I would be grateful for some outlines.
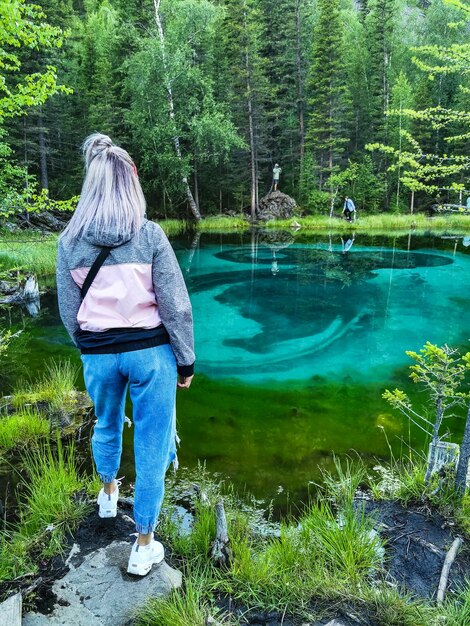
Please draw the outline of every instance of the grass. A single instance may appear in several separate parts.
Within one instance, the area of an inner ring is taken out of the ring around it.
[[[215,581],[214,571],[210,567],[197,563],[188,562],[183,568],[184,590],[174,590],[164,601],[152,599],[136,617],[135,626],[207,626],[209,617],[216,618],[218,624],[223,625],[234,624],[235,622],[215,607],[210,594]]]
[[[258,225],[266,228],[293,231],[292,224],[295,219],[302,227],[296,232],[302,234],[306,232],[348,232],[352,230],[368,234],[396,234],[438,232],[460,233],[464,234],[470,232],[470,217],[465,215],[441,215],[430,218],[423,214],[404,214],[383,213],[374,215],[360,215],[356,223],[352,224],[341,219],[320,215],[293,218],[285,220],[274,220]],[[56,266],[57,234],[43,235],[25,232],[12,233],[0,230],[0,271],[5,270],[18,269],[24,271],[33,271],[38,275],[50,275],[55,273]],[[175,219],[166,219],[158,222],[168,236],[176,236],[183,233],[189,228],[194,228],[201,232],[216,233],[240,232],[250,230],[252,224],[243,218],[220,215],[203,218],[199,223]]]
[[[0,417],[0,453],[11,450],[28,446],[32,444],[36,444],[39,439],[47,437],[50,431],[50,424],[49,420],[35,410],[25,407],[18,412],[4,417]]]
[[[4,270],[19,269],[25,271],[33,271],[38,275],[45,275],[54,274],[56,269],[57,235],[51,234],[46,237],[42,236],[39,239],[37,234],[10,233],[0,232],[0,270]]]
[[[396,459],[387,467],[380,465],[375,468],[381,478],[373,478],[369,480],[369,486],[374,499],[378,500],[389,499],[397,499],[406,507],[410,502],[426,502],[434,506],[442,515],[455,521],[463,533],[470,537],[470,495],[468,491],[462,498],[455,490],[455,476],[452,471],[444,472],[444,476],[433,475],[427,485],[424,480],[427,460],[419,456],[414,458]]]
[[[360,216],[354,224],[344,220],[320,215],[294,218],[302,228],[296,232],[315,231],[344,232],[353,230],[357,232],[383,234],[416,232],[415,233],[435,232],[459,232],[466,233],[470,232],[470,217],[457,215],[439,216],[430,218],[421,213],[410,215],[387,213]],[[294,219],[273,221],[267,223],[268,228],[293,230],[291,226]]]
[[[95,493],[97,486],[96,481],[91,484],[89,479],[80,473],[73,444],[65,449],[58,438],[56,447],[46,442],[38,450],[22,453],[22,465],[27,468],[27,476],[22,478],[20,501],[20,521],[12,527],[7,526],[0,533],[0,581],[11,580],[19,576],[36,571],[36,561],[50,557],[62,551],[66,535],[75,529],[91,508],[86,501],[87,494]]]
[[[14,390],[10,399],[11,405],[17,409],[21,409],[28,405],[36,405],[46,404],[49,411],[55,414],[61,412],[67,412],[73,410],[76,404],[77,396],[75,385],[78,374],[78,368],[72,364],[69,360],[65,360],[57,362],[53,360],[46,364],[46,370],[41,379],[33,384],[22,380]]]
[[[296,232],[302,235],[306,232],[348,232],[352,230],[359,232],[377,234],[400,234],[412,232],[419,233],[436,232],[466,233],[470,232],[470,216],[462,215],[442,215],[431,217],[421,213],[407,214],[382,213],[371,215],[360,215],[356,223],[351,223],[337,217],[331,219],[326,215],[315,215],[302,217],[296,216],[286,220],[273,220],[257,225],[266,228],[292,231],[292,224],[295,220],[302,228]],[[201,232],[234,232],[250,230],[251,226],[250,222],[241,217],[221,216],[207,216],[197,223],[174,220],[163,220],[159,222],[167,234],[178,235],[190,226]]]
[[[359,458],[342,464],[335,458],[336,474],[325,474],[321,491],[297,519],[287,518],[277,527],[277,533],[263,533],[255,509],[250,506],[242,507],[235,494],[227,486],[210,481],[204,469],[201,480],[195,479],[185,480],[182,489],[173,493],[172,498],[179,502],[182,493],[191,493],[190,502],[194,517],[191,532],[183,532],[174,521],[171,503],[167,496],[166,507],[159,530],[177,559],[181,560],[184,575],[183,587],[164,599],[153,600],[140,611],[136,623],[140,626],[204,626],[211,615],[222,625],[243,623],[235,616],[218,612],[217,598],[224,597],[241,611],[250,609],[276,612],[305,621],[314,621],[333,614],[336,607],[348,608],[384,626],[463,626],[469,624],[470,598],[470,580],[458,594],[449,597],[441,607],[413,597],[387,583],[384,567],[384,542],[374,529],[376,518],[366,514],[353,500],[356,489],[372,479],[368,477],[363,461]],[[394,463],[393,495],[388,485],[385,495],[383,471],[377,480],[376,493],[379,497],[399,497],[405,502],[412,500],[422,487],[422,464],[419,459],[414,466]],[[213,504],[224,497],[232,557],[228,568],[215,568],[210,559],[210,549],[215,536],[215,524]],[[197,494],[188,488],[195,482],[200,485]],[[449,495],[444,493],[440,498],[449,505]]]

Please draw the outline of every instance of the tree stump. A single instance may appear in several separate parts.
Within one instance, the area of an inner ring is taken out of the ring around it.
[[[229,546],[230,541],[228,535],[227,524],[223,501],[221,500],[215,504],[216,524],[216,538],[212,547],[211,556],[217,566],[228,566],[231,559],[231,550]]]

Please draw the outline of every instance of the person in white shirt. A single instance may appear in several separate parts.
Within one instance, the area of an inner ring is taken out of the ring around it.
[[[342,213],[344,214],[346,220],[355,222],[356,220],[356,209],[353,200],[347,196],[346,195]]]

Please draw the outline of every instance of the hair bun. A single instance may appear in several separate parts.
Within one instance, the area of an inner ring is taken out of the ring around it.
[[[107,149],[114,145],[112,141],[109,136],[99,133],[94,133],[86,138],[83,144],[83,152],[85,163],[86,168],[88,168],[92,160],[97,156]]]

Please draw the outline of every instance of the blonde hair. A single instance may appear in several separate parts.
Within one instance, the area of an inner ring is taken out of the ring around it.
[[[76,210],[64,232],[68,239],[78,238],[91,230],[96,236],[100,233],[111,233],[124,240],[129,239],[139,232],[145,212],[146,204],[135,166],[129,154],[123,149],[115,145],[108,136],[98,133],[94,133],[86,138],[83,144],[83,153],[86,171],[80,198]]]

